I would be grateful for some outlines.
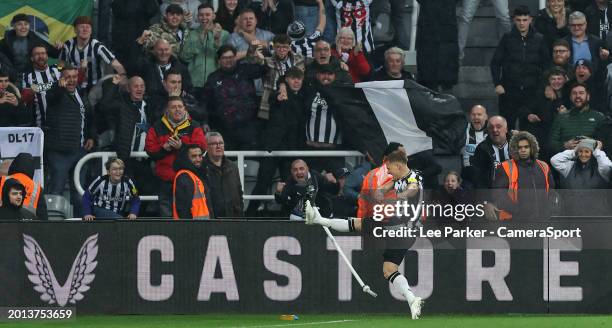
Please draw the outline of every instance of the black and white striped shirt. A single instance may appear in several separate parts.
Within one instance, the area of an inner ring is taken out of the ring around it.
[[[308,37],[298,40],[292,40],[291,46],[292,52],[296,54],[300,54],[306,58],[313,58],[313,51],[315,44],[318,40],[322,38],[322,33],[316,29],[313,34]]]
[[[136,108],[139,112],[140,116],[139,122],[135,124],[133,136],[131,144],[131,150],[136,152],[140,151],[144,151],[145,145],[146,136],[149,126],[147,122],[146,113],[146,103],[143,99],[143,101],[133,103]]]
[[[113,211],[117,213],[123,212],[126,208],[127,203],[133,198],[138,196],[138,191],[132,180],[124,176],[120,182],[114,185],[110,180],[110,176],[108,174],[103,176],[99,176],[89,185],[88,190],[91,196],[92,204],[95,206]]]
[[[23,88],[31,88],[35,93],[34,105],[36,118],[36,123],[38,127],[44,127],[47,107],[46,92],[50,89],[59,81],[61,74],[56,66],[52,65],[47,67],[43,72],[35,69],[25,75],[23,81]]]
[[[316,92],[310,107],[310,115],[307,120],[307,130],[306,132],[308,141],[333,144],[341,144],[341,135],[335,119],[326,99],[322,98],[320,93]]]
[[[73,38],[73,39],[66,41],[60,55],[59,59],[76,67],[80,67],[81,61],[87,59],[87,81],[83,81],[81,85],[83,89],[87,90],[97,84],[98,79],[103,78],[102,63],[110,64],[116,58],[107,47],[101,42],[95,39],[90,39],[89,41],[83,49],[79,49],[77,45],[77,38]]]
[[[357,43],[362,43],[365,52],[370,54],[374,49],[374,43],[371,29],[370,12],[370,6],[373,0],[330,0],[336,9],[336,22],[338,22],[338,30],[343,27],[347,27],[351,28],[355,35]]]

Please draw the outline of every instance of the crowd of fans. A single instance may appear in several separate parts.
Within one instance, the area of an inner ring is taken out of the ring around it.
[[[75,38],[52,45],[31,31],[27,14],[15,14],[0,46],[0,126],[38,126],[45,132],[46,194],[63,194],[68,183],[75,215],[89,220],[99,217],[128,216],[194,217],[239,217],[244,215],[242,189],[236,165],[224,157],[224,150],[343,150],[345,138],[336,121],[329,88],[366,81],[415,79],[403,66],[409,32],[401,15],[391,14],[396,31],[394,44],[384,46],[384,65],[376,65],[377,42],[373,39],[370,0],[220,0],[218,10],[205,1],[113,0],[112,47],[94,38],[92,19],[79,16],[74,22]],[[562,0],[549,0],[534,19],[526,6],[515,8],[510,19],[507,1],[492,1],[499,24],[500,41],[491,62],[491,72],[500,107],[500,115],[488,118],[486,108],[479,105],[471,109],[462,160],[464,170],[447,174],[441,193],[446,200],[456,190],[498,187],[495,179],[506,160],[518,159],[519,150],[508,147],[512,137],[527,131],[531,154],[526,158],[551,161],[557,173],[550,182],[546,171],[546,190],[556,181],[568,188],[607,188],[611,164],[605,153],[612,141],[609,113],[612,79],[607,67],[611,40],[607,1],[574,1],[567,5]],[[371,159],[350,173],[342,158],[283,159],[261,158],[254,194],[266,194],[272,187],[285,215],[300,218],[303,207],[294,195],[316,197],[330,213],[354,215],[363,177],[375,164]],[[433,90],[449,91],[457,81],[458,67],[463,57],[469,26],[480,1],[464,0],[458,20],[453,1],[423,1],[420,5],[417,40],[417,80]],[[118,156],[107,163],[108,176],[80,178],[89,187],[81,201],[69,178],[76,162],[87,153],[98,150],[115,150]],[[440,167],[429,154],[410,157],[409,166],[431,172],[424,179],[426,187],[435,188]],[[160,202],[140,205],[138,194],[158,194]],[[257,216],[263,205],[252,200],[245,214]],[[130,158],[132,151],[146,151],[150,158]],[[277,169],[283,182],[271,186]],[[391,1],[391,7],[405,7],[405,1]],[[16,189],[11,181],[6,192]],[[56,58],[56,64],[50,64],[49,57]],[[160,21],[151,22],[159,13]]]

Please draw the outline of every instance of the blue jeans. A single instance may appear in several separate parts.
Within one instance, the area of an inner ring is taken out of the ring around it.
[[[409,20],[409,14],[407,13],[406,6],[407,0],[389,0],[391,9],[390,17],[395,31],[394,40],[395,38],[397,46],[403,49],[409,49],[410,45],[410,36],[411,28]]]
[[[480,3],[480,0],[462,0],[462,8],[459,16],[458,25],[459,58],[463,60],[464,54],[464,49],[466,45],[469,32],[470,25]],[[491,0],[491,4],[495,7],[495,12],[497,23],[498,23],[497,28],[498,39],[501,39],[502,35],[511,30],[511,23],[509,15],[508,0]]]
[[[295,18],[305,24],[306,32],[305,37],[310,36],[315,30],[318,24],[318,6],[295,6]]]
[[[323,34],[323,38],[331,44],[335,44],[335,39],[337,31],[336,10],[331,1],[325,1],[326,21],[325,28]]]
[[[86,154],[85,150],[82,148],[77,151],[70,153],[66,153],[50,151],[46,151],[46,160],[45,164],[48,171],[49,177],[45,185],[45,193],[50,194],[59,195],[63,194],[64,188],[67,180],[69,182],[70,196],[70,201],[73,206],[74,211],[73,215],[76,217],[80,217],[81,207],[81,198],[74,185],[73,176],[74,168],[77,162]],[[80,176],[80,182],[83,187],[86,188],[85,182],[86,177],[85,170],[82,170]]]
[[[91,213],[95,216],[96,220],[101,219],[119,219],[123,218],[123,216],[111,210],[103,208],[97,206],[93,206],[93,213]]]

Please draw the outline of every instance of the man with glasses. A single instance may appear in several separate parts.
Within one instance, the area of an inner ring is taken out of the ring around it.
[[[222,135],[217,132],[209,132],[206,136],[208,143],[208,150],[204,159],[204,164],[207,170],[207,182],[209,201],[213,210],[216,218],[220,218],[227,217],[234,218],[243,216],[243,192],[237,165],[226,158],[224,154],[225,148],[225,143]]]
[[[585,15],[581,12],[571,12],[569,16],[570,35],[565,38],[571,46],[571,64],[575,65],[578,60],[583,59],[588,60],[592,63],[594,74],[598,83],[603,80],[604,74],[604,69],[608,60],[609,54],[609,50],[605,48],[604,42],[596,36],[587,34],[587,21]]]
[[[340,83],[352,83],[352,79],[348,72],[348,66],[344,63],[340,62],[337,58],[331,55],[331,46],[326,40],[320,40],[315,43],[313,60],[306,68],[306,74],[305,78],[306,84],[309,84],[315,80],[316,80],[316,74],[321,70],[321,66],[327,69],[331,66],[336,76],[336,80]]]

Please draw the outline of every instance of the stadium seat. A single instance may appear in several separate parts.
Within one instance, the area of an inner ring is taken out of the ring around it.
[[[64,220],[70,218],[72,215],[72,210],[71,205],[68,199],[63,196],[59,195],[45,195],[45,199],[47,206],[48,216],[49,220]]]

